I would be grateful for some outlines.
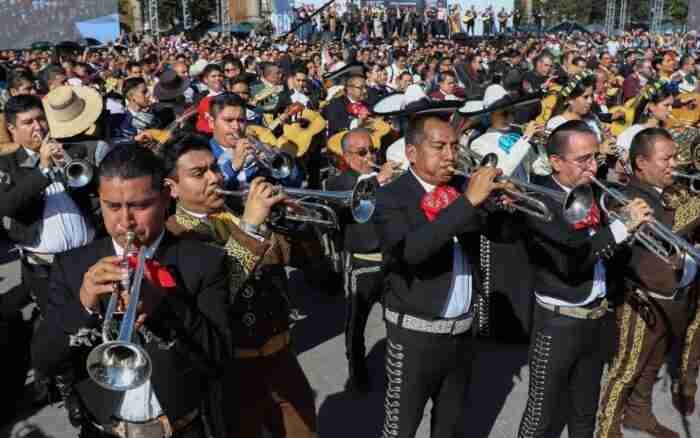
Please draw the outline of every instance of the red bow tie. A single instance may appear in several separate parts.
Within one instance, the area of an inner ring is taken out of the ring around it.
[[[600,223],[600,211],[597,205],[594,202],[591,208],[587,217],[573,224],[574,229],[577,230],[592,228],[596,228]]]
[[[363,116],[369,115],[369,110],[365,104],[361,102],[350,102],[347,106],[347,110],[350,115],[357,118]]]
[[[161,289],[170,289],[176,287],[176,282],[173,276],[166,267],[161,265],[158,261],[148,259],[145,264],[145,277]],[[127,256],[130,269],[136,269],[138,254],[132,254]]]
[[[459,197],[457,190],[450,186],[443,185],[436,187],[431,193],[426,193],[421,202],[421,208],[424,212],[427,218],[431,222],[435,220],[440,212],[447,207]]]

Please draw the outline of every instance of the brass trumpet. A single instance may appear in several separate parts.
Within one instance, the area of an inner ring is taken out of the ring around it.
[[[302,208],[303,213],[286,212],[285,218],[293,221],[309,223],[340,229],[336,211],[331,207],[318,201],[326,202],[341,207],[349,207],[354,220],[359,223],[367,223],[373,215],[376,205],[376,197],[377,183],[372,179],[364,179],[357,182],[353,190],[341,191],[330,191],[290,188],[277,188],[292,198],[292,205]],[[222,195],[243,198],[248,197],[249,189],[231,191],[217,188],[216,192]]]
[[[74,188],[81,188],[87,186],[93,178],[94,174],[94,166],[85,160],[72,158],[64,149],[64,158],[60,160],[52,157],[53,168],[63,179],[67,186]],[[42,143],[55,141],[48,133],[41,141]]]
[[[677,235],[669,228],[658,220],[654,218],[652,220],[640,226],[635,232],[633,238],[630,242],[637,241],[667,264],[676,265],[672,259],[675,255],[686,254],[693,258],[696,262],[700,262],[700,251],[684,239]],[[614,219],[621,218],[617,212],[611,210],[608,205],[608,198],[611,198],[622,206],[626,206],[631,202],[628,198],[618,190],[607,186],[594,177],[591,177],[591,182],[599,187],[603,192],[600,199],[600,205],[602,210],[610,217]]]
[[[141,386],[150,378],[152,371],[152,363],[149,355],[142,347],[132,341],[132,337],[136,320],[136,311],[140,298],[140,292],[145,270],[145,246],[141,246],[138,252],[138,261],[135,271],[130,273],[121,284],[122,288],[130,293],[128,305],[120,326],[117,339],[111,339],[111,332],[113,316],[116,311],[120,291],[117,284],[110,298],[104,320],[102,330],[103,343],[94,348],[89,354],[86,363],[87,372],[91,379],[103,388],[114,391],[127,391]],[[132,231],[127,231],[127,242],[121,265],[130,271],[127,257],[135,252],[136,233]]]
[[[276,148],[261,141],[253,136],[247,136],[255,151],[253,155],[255,160],[263,167],[269,170],[271,177],[278,180],[288,178],[291,174],[294,167],[294,159],[288,154]]]
[[[516,200],[510,207],[541,220],[549,222],[553,219],[553,214],[543,202],[531,195],[540,195],[549,197],[562,205],[562,213],[566,221],[570,223],[575,223],[587,217],[592,206],[593,198],[590,186],[578,186],[567,194],[511,177],[499,176],[494,181],[501,182],[508,182],[516,186],[519,190],[504,189],[505,194]],[[479,167],[497,167],[498,159],[496,153],[489,153],[481,159]],[[473,173],[475,169],[460,159],[459,163],[466,164],[465,170],[458,170],[457,173],[469,178]],[[476,156],[481,156],[477,152],[471,151]]]
[[[691,192],[696,193],[700,193],[700,188],[696,185],[700,180],[700,174],[690,174],[682,172],[677,171],[673,171],[672,174],[674,178],[679,179],[687,179],[689,184],[689,188]]]

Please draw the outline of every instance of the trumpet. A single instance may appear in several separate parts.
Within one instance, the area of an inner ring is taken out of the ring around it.
[[[152,371],[152,363],[149,355],[142,347],[132,341],[132,337],[136,318],[136,311],[140,298],[140,291],[145,269],[145,249],[143,245],[138,251],[138,262],[132,279],[127,256],[135,254],[136,233],[129,230],[126,235],[127,242],[122,259],[121,266],[126,268],[129,274],[120,284],[124,290],[129,291],[129,302],[120,326],[117,339],[111,339],[111,331],[120,291],[117,284],[110,298],[104,320],[102,330],[103,343],[91,350],[87,358],[86,366],[89,377],[103,388],[114,391],[127,391],[141,386],[150,378]]]
[[[66,185],[72,188],[81,188],[87,186],[93,178],[94,174],[94,166],[85,160],[72,158],[64,149],[64,158],[60,160],[52,157],[52,164],[54,169],[64,178]],[[42,143],[49,142],[54,142],[49,133],[41,141]]]
[[[653,217],[651,221],[647,222],[639,227],[634,234],[632,242],[637,241],[663,261],[672,265],[676,264],[672,259],[675,255],[686,254],[693,258],[696,262],[700,262],[700,251],[687,241],[674,233],[671,229]],[[600,199],[601,209],[610,217],[614,219],[619,219],[620,215],[616,212],[611,210],[608,205],[608,198],[611,198],[624,207],[628,205],[631,201],[623,194],[619,190],[607,186],[594,177],[591,177],[591,182],[599,187],[603,192]]]
[[[255,149],[254,158],[261,166],[269,170],[271,177],[278,180],[288,178],[291,174],[294,167],[294,159],[288,154],[279,150],[272,146],[267,144],[252,136],[247,137]]]
[[[294,221],[309,223],[340,229],[336,211],[329,206],[318,201],[322,201],[342,207],[349,207],[353,218],[358,223],[365,223],[369,221],[374,213],[376,205],[376,197],[377,183],[372,179],[364,179],[357,182],[353,190],[339,191],[330,191],[290,188],[277,188],[291,197],[293,206],[301,207],[303,213],[286,212],[285,218]],[[244,198],[248,196],[249,189],[231,191],[222,189],[216,189],[217,193],[224,196],[230,196]]]
[[[510,207],[548,223],[553,219],[553,212],[540,200],[535,198],[532,194],[546,196],[562,205],[562,215],[568,223],[575,223],[587,217],[592,207],[593,199],[591,187],[582,185],[578,186],[567,194],[518,179],[513,177],[499,176],[494,181],[501,182],[508,182],[516,186],[519,190],[504,189],[505,193],[517,201]],[[481,159],[480,167],[497,167],[498,159],[496,153],[489,153]],[[475,167],[469,167],[467,162],[466,170],[458,170],[455,172],[469,178],[473,173]],[[481,156],[476,151],[470,151],[476,156]]]
[[[700,175],[696,174],[690,174],[682,172],[677,171],[673,171],[672,176],[677,179],[687,179],[689,184],[689,188],[691,192],[696,193],[700,193],[700,188],[696,184],[700,179]]]

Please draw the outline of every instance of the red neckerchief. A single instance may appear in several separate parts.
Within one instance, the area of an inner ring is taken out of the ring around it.
[[[459,194],[455,188],[447,185],[442,185],[437,187],[431,192],[424,195],[421,202],[421,208],[429,221],[434,221],[442,210],[446,208],[459,197]]]
[[[594,202],[591,208],[587,217],[573,224],[574,229],[577,230],[592,228],[597,228],[601,221],[600,216],[600,211],[597,205]]]
[[[158,261],[148,259],[145,263],[145,277],[155,285],[162,289],[170,289],[176,287],[176,280],[166,267],[161,265]],[[127,260],[131,269],[136,269],[138,254],[131,254],[127,256]]]

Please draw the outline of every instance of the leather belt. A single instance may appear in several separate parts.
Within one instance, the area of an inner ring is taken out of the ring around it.
[[[587,319],[594,320],[599,319],[606,315],[609,309],[609,305],[607,299],[603,298],[600,305],[594,308],[589,308],[578,306],[562,306],[545,303],[537,300],[537,303],[542,307],[555,313],[579,319]]]
[[[47,266],[52,265],[55,256],[54,254],[34,252],[27,250],[20,246],[16,246],[12,251],[18,252],[21,259],[27,263],[32,265]]]
[[[382,253],[366,253],[368,254],[360,253],[353,253],[352,256],[354,258],[366,261],[379,262],[383,261],[382,260]]]
[[[457,335],[467,332],[471,327],[473,320],[473,315],[471,312],[464,316],[456,319],[447,319],[427,320],[407,314],[402,314],[385,308],[385,320],[406,329],[427,333]]]
[[[109,427],[96,426],[102,431],[109,435],[121,438],[143,437],[148,438],[169,438],[175,433],[182,431],[192,424],[198,417],[200,413],[198,408],[176,420],[171,422],[166,415],[161,415],[154,419],[143,422],[131,422],[123,420],[117,420]]]
[[[288,330],[270,338],[263,346],[258,349],[248,349],[234,348],[234,354],[236,358],[244,358],[244,359],[270,356],[282,350],[290,344],[291,336]]]
[[[690,290],[690,286],[684,286],[686,287],[678,288],[674,289],[671,295],[666,295],[654,292],[649,290],[637,289],[636,293],[648,296],[657,299],[669,301],[679,301],[684,300],[687,296]]]

